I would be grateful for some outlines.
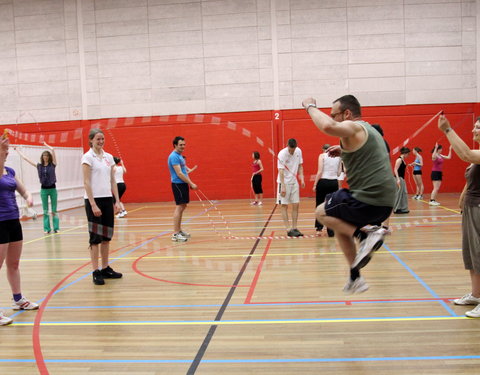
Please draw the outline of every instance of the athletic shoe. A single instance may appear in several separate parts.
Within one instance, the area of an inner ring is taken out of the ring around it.
[[[292,237],[297,237],[296,234],[296,233],[293,229],[288,231],[287,232],[287,236]]]
[[[439,206],[440,204],[440,203],[434,200],[430,200],[429,205],[434,206]]]
[[[261,206],[264,204],[262,202],[258,202],[257,205],[257,206]]]
[[[407,214],[411,211],[407,210],[396,210],[395,209],[394,214]]]
[[[414,200],[418,200],[419,198],[419,196],[417,195],[415,195],[411,198]]]
[[[104,285],[105,283],[103,276],[101,271],[97,269],[98,270],[93,271],[92,273],[93,283],[96,285]]]
[[[257,205],[257,202],[255,201],[250,204],[250,205],[255,206],[253,205]]]
[[[360,269],[366,266],[370,260],[374,251],[378,250],[382,246],[385,234],[385,230],[382,228],[377,229],[377,230],[367,233],[367,237],[359,243],[359,249],[351,268],[355,268]]]
[[[302,233],[296,228],[292,230],[296,233],[296,237],[299,237],[304,236],[303,233]]]
[[[116,218],[122,218],[123,216],[122,217],[122,212],[118,213],[116,216],[115,214]]]
[[[12,300],[12,306],[13,310],[35,310],[39,308],[39,305],[33,302],[31,302],[24,297],[23,297],[18,301],[16,301]]]
[[[423,195],[418,195],[417,198],[417,200],[422,200],[423,199]]]
[[[125,217],[128,213],[128,211],[126,210],[121,211],[123,212],[123,213]]]
[[[344,293],[348,294],[352,294],[361,293],[366,291],[370,288],[369,287],[365,280],[362,276],[360,276],[353,281],[349,278],[347,283],[346,284],[343,289]]]
[[[115,271],[109,266],[107,266],[107,267],[101,270],[101,274],[104,279],[115,279],[122,278],[123,274]]]
[[[12,323],[13,321],[14,320],[10,318],[6,316],[5,316],[3,311],[0,311],[0,325],[7,325]]]
[[[172,241],[181,242],[185,242],[189,239],[188,238],[184,236],[181,232],[177,233],[174,233],[172,236]]]
[[[181,233],[184,237],[189,238],[191,238],[191,234],[182,230],[178,233]]]
[[[467,317],[474,318],[480,318],[480,304],[479,304],[472,310],[466,312],[465,314]]]
[[[453,300],[453,303],[457,305],[473,305],[480,304],[480,298],[475,297],[470,293],[469,293],[458,299]]]

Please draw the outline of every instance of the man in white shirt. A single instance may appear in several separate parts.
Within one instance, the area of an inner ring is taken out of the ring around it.
[[[278,154],[277,166],[278,170],[278,175],[277,179],[278,187],[278,194],[277,198],[278,202],[281,206],[282,217],[288,236],[295,237],[299,237],[304,235],[297,229],[297,224],[299,204],[299,184],[297,180],[297,175],[303,189],[305,186],[303,171],[303,161],[301,149],[297,147],[297,141],[293,138],[288,140],[287,147],[281,150]],[[292,207],[292,223],[289,222],[288,209],[290,203]]]

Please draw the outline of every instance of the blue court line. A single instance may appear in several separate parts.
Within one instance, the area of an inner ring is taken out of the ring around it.
[[[165,231],[160,233],[154,237],[144,242],[119,256],[115,256],[110,263],[113,263],[119,259],[125,257],[131,253],[151,242],[164,235],[172,231]],[[91,275],[94,272],[92,271],[80,277],[65,285],[61,288],[54,292],[53,295],[55,295],[60,292],[82,280]],[[185,221],[188,223],[194,219],[203,215],[210,210],[214,208],[214,205],[209,208],[205,209],[199,214],[191,217],[191,218]],[[16,317],[16,316],[25,312],[24,310],[20,310],[10,316],[12,318]],[[35,302],[39,304],[46,298],[43,298]]]
[[[391,250],[386,244],[383,245],[392,256],[411,274],[434,298],[440,299],[440,297],[429,287],[427,283],[422,280],[412,269]],[[442,300],[438,302],[446,309],[449,314],[455,317],[459,316],[452,309]]]
[[[405,303],[419,303],[437,302],[441,299],[413,299],[411,300],[374,300],[370,301],[366,300],[358,301],[347,301],[303,302],[263,303],[241,304],[230,304],[229,307],[243,307],[248,308],[270,306],[268,307],[283,306],[324,305],[332,305],[361,304]],[[46,306],[47,310],[63,309],[67,310],[72,309],[125,309],[152,308],[156,309],[161,308],[194,308],[217,307],[222,306],[219,304],[190,304],[192,305],[184,304],[179,305],[116,305],[108,306],[110,305],[98,306]],[[456,297],[446,298],[440,300],[448,299],[452,300]],[[8,309],[11,307],[0,307],[0,309]]]
[[[301,363],[352,362],[374,362],[387,361],[438,360],[453,360],[480,359],[480,355],[465,355],[463,356],[426,356],[404,357],[367,357],[345,358],[296,358],[298,359],[282,358],[250,359],[203,359],[202,363],[218,364],[235,363]],[[190,363],[193,361],[178,359],[174,360],[164,359],[155,360],[115,359],[110,360],[106,359],[45,359],[45,363],[55,363],[86,364],[91,363],[114,364],[179,364]],[[35,359],[0,359],[0,363],[36,363]]]

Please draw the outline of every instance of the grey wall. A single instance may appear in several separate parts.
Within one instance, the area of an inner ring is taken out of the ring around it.
[[[357,95],[363,105],[373,105],[471,102],[478,101],[477,52],[477,0],[0,0],[0,123],[86,119],[112,117],[297,108],[305,96],[316,96],[322,106],[328,106],[331,100],[348,92]]]

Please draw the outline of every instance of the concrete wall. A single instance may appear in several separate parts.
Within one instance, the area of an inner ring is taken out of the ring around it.
[[[315,96],[325,108],[335,98],[346,93],[356,94],[363,105],[379,106],[384,105],[478,102],[477,0],[163,0],[0,0],[0,123],[4,124],[120,117],[298,108],[304,96]]]

